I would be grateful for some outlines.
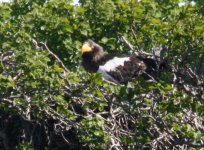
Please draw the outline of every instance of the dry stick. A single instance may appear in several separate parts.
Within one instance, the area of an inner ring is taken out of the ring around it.
[[[140,52],[135,52],[135,51],[135,50],[130,42],[123,36],[121,36],[121,42],[125,44],[124,45],[128,48],[130,49],[128,50],[132,50],[130,51],[134,52],[136,53],[134,54],[138,55],[142,54],[141,55],[153,56],[153,54],[145,52],[141,50],[138,51]]]
[[[66,138],[62,132],[61,131],[61,135],[64,140],[67,144],[71,144],[70,143]]]
[[[135,39],[135,42],[137,40],[137,36],[133,28],[131,26],[131,30],[133,35]],[[137,49],[135,50],[139,51],[139,46],[136,42]]]
[[[191,75],[193,79],[196,79],[197,85],[202,85],[204,81],[200,80],[197,74],[190,68],[185,65],[185,67],[189,73],[190,77]]]
[[[55,58],[59,64],[66,72],[70,72],[66,67],[63,62],[59,59],[59,57],[52,52],[48,47],[46,43],[41,42],[41,45],[42,43],[51,56]]]
[[[135,50],[134,49],[131,43],[128,41],[127,40],[124,36],[121,36],[121,40],[125,45],[126,46],[131,50]]]

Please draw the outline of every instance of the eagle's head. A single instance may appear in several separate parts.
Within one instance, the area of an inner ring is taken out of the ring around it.
[[[82,46],[81,50],[82,56],[82,58],[88,58],[94,60],[92,61],[97,61],[101,59],[103,57],[104,53],[103,48],[99,45],[95,43],[95,42],[91,40],[87,40],[87,42],[86,40]]]

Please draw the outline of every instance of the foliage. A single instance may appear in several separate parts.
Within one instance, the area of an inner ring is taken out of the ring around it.
[[[204,93],[203,84],[204,66],[203,62],[204,58],[203,52],[204,48],[204,31],[203,2],[199,0],[193,5],[190,1],[186,1],[185,5],[179,6],[180,0],[158,1],[144,0],[140,1],[132,0],[80,0],[79,5],[74,6],[70,0],[47,0],[14,0],[13,2],[0,5],[0,125],[0,149],[133,149],[178,149],[199,148],[203,147],[204,133],[203,119],[204,113]],[[101,44],[107,52],[150,54],[160,61],[165,61],[169,68],[161,73],[159,82],[146,82],[139,78],[133,82],[126,85],[112,85],[102,80],[101,75],[86,73],[80,66],[80,55],[79,50],[83,42],[89,38],[93,39]],[[132,44],[133,49],[127,49],[127,43],[123,41],[124,37]]]

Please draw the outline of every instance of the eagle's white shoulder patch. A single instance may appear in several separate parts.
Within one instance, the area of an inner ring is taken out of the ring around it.
[[[124,66],[124,64],[126,61],[130,61],[130,57],[125,57],[121,58],[115,57],[114,58],[106,62],[103,66],[99,66],[99,68],[97,72],[102,74],[104,79],[111,82],[118,83],[114,78],[107,73],[107,72],[111,71],[115,71],[118,66]]]
[[[115,69],[119,66],[123,66],[124,64],[124,62],[129,61],[130,61],[130,57],[125,57],[121,58],[115,57],[114,58],[106,62],[103,66],[99,66],[99,70],[103,70],[108,72],[109,71],[115,71]]]

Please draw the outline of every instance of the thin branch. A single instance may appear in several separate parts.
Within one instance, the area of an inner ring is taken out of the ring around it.
[[[123,42],[126,47],[129,47],[127,48],[133,51],[134,49],[131,43],[123,36],[121,36],[120,40],[121,38],[121,42]]]
[[[136,50],[134,49],[132,44],[123,36],[122,37],[121,35],[120,40],[130,51],[131,49],[131,53],[135,52],[133,53],[137,55],[142,55],[151,56],[152,58],[153,54],[145,52],[141,50],[140,49],[138,53],[138,50]]]
[[[132,33],[134,37],[135,41],[137,41],[137,36],[133,28],[131,28]],[[136,42],[137,51],[139,51],[139,47],[137,43]]]
[[[63,62],[59,59],[59,57],[50,50],[47,45],[45,41],[45,43],[43,42],[39,42],[44,45],[44,46],[51,56],[55,58],[56,61],[57,59],[57,61],[62,68],[67,72],[70,72],[66,67]]]

